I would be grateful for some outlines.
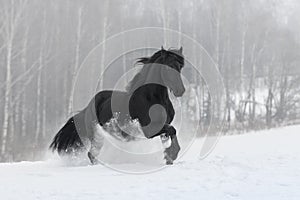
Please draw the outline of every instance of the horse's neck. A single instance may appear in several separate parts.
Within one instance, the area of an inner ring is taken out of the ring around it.
[[[163,101],[169,98],[168,93],[168,91],[166,87],[160,85],[150,84],[152,85],[147,85],[144,89],[143,91],[146,97],[147,96],[151,96],[161,99]]]
[[[129,88],[129,94],[133,94],[137,89],[139,93],[145,96],[150,96],[161,97],[163,101],[166,98],[168,98],[168,91],[166,87],[161,85],[165,84],[161,78],[161,67],[157,66],[147,65],[148,66],[144,66],[140,73],[135,76],[131,82],[131,84]]]

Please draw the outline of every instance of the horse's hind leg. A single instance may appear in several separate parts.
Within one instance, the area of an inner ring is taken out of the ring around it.
[[[99,162],[97,159],[104,142],[104,137],[101,132],[100,129],[100,125],[98,122],[95,107],[95,99],[93,99],[89,104],[85,110],[85,126],[87,134],[87,136],[90,141],[90,149],[88,152],[88,157],[93,165],[96,164],[100,163]]]
[[[99,156],[101,149],[102,148],[104,143],[104,139],[103,135],[99,131],[96,126],[101,126],[98,124],[94,124],[95,127],[94,127],[92,132],[93,134],[90,139],[91,145],[90,149],[88,153],[88,158],[89,156],[90,161],[93,165],[98,164],[99,164],[99,162],[97,158]]]

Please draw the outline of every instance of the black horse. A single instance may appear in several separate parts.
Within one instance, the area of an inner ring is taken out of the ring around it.
[[[164,153],[167,164],[172,164],[177,157],[180,150],[176,134],[176,130],[171,124],[175,115],[175,111],[169,98],[168,89],[173,92],[174,96],[178,97],[182,96],[185,90],[181,77],[181,71],[184,66],[184,59],[181,46],[180,50],[166,50],[162,48],[150,57],[139,58],[138,63],[143,64],[141,71],[137,73],[127,87],[125,91],[105,90],[96,94],[87,107],[71,118],[68,121],[60,130],[54,138],[50,146],[53,151],[57,150],[59,154],[67,154],[77,152],[89,146],[88,156],[92,164],[98,163],[97,158],[103,145],[104,138],[101,134],[97,134],[95,128],[98,123],[105,130],[111,134],[109,128],[109,122],[116,117],[119,125],[127,123],[129,119],[138,121],[145,137],[149,139],[160,135],[163,143],[168,137],[172,143],[169,147],[165,147]],[[134,137],[119,128],[120,134],[123,138],[130,140]],[[90,145],[86,145],[85,141],[89,142]]]

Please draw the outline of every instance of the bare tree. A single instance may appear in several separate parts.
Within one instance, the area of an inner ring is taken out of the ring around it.
[[[1,34],[4,39],[6,50],[6,63],[5,90],[4,99],[3,122],[2,131],[3,129],[2,135],[1,154],[5,154],[9,124],[9,114],[11,111],[11,107],[10,103],[11,99],[11,86],[12,78],[11,69],[11,65],[13,57],[13,44],[17,30],[17,26],[18,26],[22,18],[23,11],[27,1],[17,1],[13,0],[11,1],[5,2],[4,6],[2,10],[2,15],[4,19],[3,22],[3,26]]]
[[[102,31],[102,51],[100,67],[101,67],[101,73],[103,73],[105,68],[105,58],[106,42],[108,29],[108,13],[110,6],[110,2],[111,1],[107,0],[104,3],[103,11],[104,11]],[[103,88],[103,77],[100,81],[100,88]]]
[[[78,21],[76,34],[75,51],[75,58],[72,75],[71,80],[71,84],[69,100],[68,105],[68,116],[70,116],[72,112],[73,102],[73,98],[75,90],[75,81],[77,74],[79,70],[80,62],[79,57],[80,59],[80,46],[82,34],[82,12],[83,8],[80,6],[78,10]]]

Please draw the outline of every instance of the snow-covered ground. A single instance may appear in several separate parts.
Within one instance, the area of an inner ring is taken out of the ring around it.
[[[235,136],[222,137],[213,152],[206,158],[202,160],[195,158],[197,143],[201,143],[201,139],[197,140],[187,154],[179,159],[173,166],[167,167],[156,172],[137,175],[122,173],[101,165],[95,166],[67,166],[56,160],[51,159],[46,161],[36,162],[6,163],[0,164],[0,198],[4,200],[15,199],[29,200],[42,199],[84,199],[88,200],[99,199],[177,199],[244,199],[268,199],[272,200],[281,199],[295,200],[300,198],[300,126],[291,126],[283,128]],[[126,167],[131,168],[143,167],[136,164],[122,164]]]

